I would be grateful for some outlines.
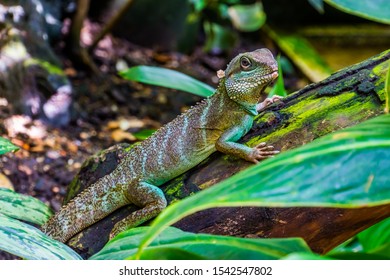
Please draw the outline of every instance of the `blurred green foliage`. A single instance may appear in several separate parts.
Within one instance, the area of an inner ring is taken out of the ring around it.
[[[212,95],[214,91],[214,89],[208,85],[202,82],[180,72],[172,70],[159,67],[145,66],[136,66],[122,71],[121,70],[120,75],[124,78],[130,80],[158,86],[166,87],[179,90],[201,96],[206,97]]]
[[[19,149],[20,148],[14,145],[8,140],[4,138],[0,137],[0,155],[4,154],[8,152],[15,151]]]

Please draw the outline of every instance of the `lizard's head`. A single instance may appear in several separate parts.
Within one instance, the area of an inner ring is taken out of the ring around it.
[[[272,82],[278,75],[278,68],[277,63],[272,54],[268,49],[263,48],[250,52],[240,54],[231,60],[225,72],[219,73],[219,75],[225,77],[224,81],[226,90],[229,98],[243,106],[248,110],[256,115],[256,105],[258,102],[262,92],[270,82]]]

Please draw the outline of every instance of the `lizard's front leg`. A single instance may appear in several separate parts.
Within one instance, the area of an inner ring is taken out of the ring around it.
[[[278,101],[281,101],[283,97],[277,95],[273,95],[272,97],[267,98],[262,102],[257,104],[256,107],[257,112],[259,112],[267,107],[272,104]]]
[[[119,233],[123,231],[137,226],[157,216],[162,210],[166,208],[167,202],[164,194],[160,188],[151,184],[141,181],[135,183],[130,185],[126,196],[130,202],[141,208],[141,209],[133,212],[128,216],[122,220],[115,224],[110,234],[110,239],[117,235]]]
[[[242,135],[242,128],[237,126],[229,129],[222,134],[218,140],[215,145],[216,149],[221,152],[239,157],[246,160],[257,164],[260,160],[268,158],[273,156],[279,153],[279,151],[275,150],[273,146],[267,146],[266,143],[261,143],[254,147],[253,148],[236,142]]]

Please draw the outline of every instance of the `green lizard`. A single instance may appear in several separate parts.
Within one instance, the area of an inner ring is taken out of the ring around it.
[[[227,67],[226,71],[218,70],[218,76],[220,80],[217,90],[212,96],[202,101],[157,131],[150,137],[130,150],[123,160],[112,172],[93,183],[56,213],[42,228],[43,232],[55,239],[65,242],[80,231],[103,218],[118,208],[130,204],[135,204],[141,208],[116,224],[110,234],[110,238],[122,231],[136,226],[156,216],[165,208],[167,204],[164,194],[158,186],[192,168],[208,157],[212,153],[217,151],[236,156],[254,163],[278,153],[273,147],[262,143],[253,148],[236,142],[249,131],[259,110],[281,98],[277,96],[258,103],[262,92],[268,84],[278,76],[277,63],[268,49],[259,49],[252,52],[240,54],[233,59]]]

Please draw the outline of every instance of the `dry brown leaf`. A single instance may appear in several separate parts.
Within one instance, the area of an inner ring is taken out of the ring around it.
[[[133,117],[129,118],[120,118],[120,119],[108,122],[107,127],[110,130],[118,129],[119,128],[124,131],[125,131],[132,128],[141,128],[145,126],[145,122],[137,118]]]
[[[132,134],[128,132],[125,132],[120,129],[116,129],[111,133],[111,137],[114,141],[118,142],[122,142],[123,140],[134,141],[136,140],[136,137]]]
[[[117,120],[113,120],[115,121],[109,121],[107,125],[107,127],[110,131],[111,130],[119,128],[119,121]]]
[[[14,190],[13,184],[11,182],[4,174],[0,173],[0,188],[6,188],[12,190]]]
[[[73,142],[66,142],[67,149],[71,152],[73,153],[77,153],[78,151],[78,145]]]

